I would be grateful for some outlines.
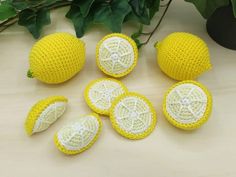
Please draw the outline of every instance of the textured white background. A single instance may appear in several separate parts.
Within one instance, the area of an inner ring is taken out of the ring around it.
[[[105,76],[98,69],[95,63],[95,45],[105,35],[109,33],[105,28],[97,26],[93,28],[81,39],[86,42],[87,50],[86,64],[83,70],[74,78],[68,82],[60,85],[46,85],[34,80],[27,79],[26,74],[28,67],[28,54],[35,41],[25,28],[16,25],[6,30],[0,34],[0,105],[1,109],[0,124],[0,177],[71,177],[75,176],[82,177],[141,177],[145,176],[154,177],[236,177],[235,163],[236,159],[236,123],[235,112],[236,90],[236,52],[224,48],[216,44],[207,34],[205,28],[205,21],[191,4],[181,1],[174,1],[168,12],[164,21],[148,45],[141,50],[138,65],[132,73],[122,80],[130,90],[138,92],[149,98],[154,105],[158,115],[157,129],[147,138],[139,141],[130,141],[118,135],[112,128],[108,118],[102,117],[104,128],[100,137],[93,147],[80,155],[66,157],[56,149],[52,139],[55,132],[62,126],[82,114],[91,112],[83,98],[83,90],[89,81]],[[170,79],[161,72],[156,63],[156,52],[153,45],[156,40],[160,40],[173,31],[183,31],[190,32],[199,36],[205,40],[209,46],[213,65],[213,70],[200,77],[199,81],[206,85],[212,92],[214,101],[213,113],[209,121],[198,130],[191,132],[181,131],[171,126],[164,118],[161,109],[163,94],[175,81]],[[30,107],[37,101],[47,96],[56,94],[65,96],[69,98],[69,106],[64,116],[45,132],[28,138],[23,128],[24,120]],[[64,31],[74,33],[73,25],[63,17],[68,8],[56,10],[52,14],[52,24],[44,28],[44,35],[60,31]],[[124,33],[129,34],[136,28],[131,24],[126,24],[123,29]],[[152,21],[154,25],[159,15]]]

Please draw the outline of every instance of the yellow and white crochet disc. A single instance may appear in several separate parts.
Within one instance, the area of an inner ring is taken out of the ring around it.
[[[156,115],[156,113],[152,105],[148,99],[141,95],[136,93],[126,93],[117,98],[113,103],[111,108],[110,119],[113,127],[118,133],[127,138],[132,139],[140,139],[144,138],[150,134],[154,129],[156,125],[157,120]]]
[[[35,133],[40,132],[45,130],[52,124],[60,117],[61,117],[65,110],[67,105],[68,99],[62,96],[51,96],[37,102],[30,110],[27,116],[25,123],[25,129],[28,135],[31,135]]]
[[[206,122],[211,112],[212,104],[212,100],[211,95],[207,89],[201,84],[195,81],[184,81],[174,85],[167,93],[164,100],[164,106],[163,104],[164,113],[167,118],[167,120],[175,126],[179,128],[188,130],[190,129],[194,129],[199,127],[204,123]]]
[[[131,72],[136,65],[137,63],[138,54],[138,50],[136,45],[134,41],[129,37],[125,35],[118,33],[114,33],[104,37],[98,44],[96,50],[96,59],[98,67],[106,74],[115,77],[121,77],[126,75]]]
[[[54,138],[54,141],[58,149],[62,152],[66,154],[77,154],[82,152],[92,146],[97,139],[100,133],[102,125],[100,118],[95,114],[91,114],[79,118],[79,119],[61,128],[56,134]]]
[[[107,115],[109,115],[109,110],[114,99],[123,94],[127,92],[129,92],[128,91],[125,85],[121,82],[117,80],[108,78],[101,78],[103,79],[98,79],[93,81],[86,87],[85,92],[85,99],[90,108],[97,113]]]

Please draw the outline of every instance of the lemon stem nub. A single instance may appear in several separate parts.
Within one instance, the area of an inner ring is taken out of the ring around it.
[[[33,73],[33,71],[32,73],[29,69],[27,73],[27,77],[32,78],[34,78]]]
[[[154,46],[156,49],[159,43],[158,40],[157,42],[155,42]]]

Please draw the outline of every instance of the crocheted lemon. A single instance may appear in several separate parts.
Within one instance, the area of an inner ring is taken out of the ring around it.
[[[106,74],[113,77],[120,77],[124,76],[128,74],[133,70],[137,63],[138,55],[138,50],[135,42],[129,37],[123,34],[117,33],[113,33],[111,34],[106,36],[97,44],[96,51],[96,61],[99,68]]]
[[[109,78],[102,78],[93,81],[90,83],[88,85],[85,90],[84,96],[87,103],[92,110],[100,114],[109,115],[109,110],[114,99],[123,94],[127,92],[129,92],[128,91],[125,85],[121,82],[117,80]]]
[[[51,84],[55,84],[65,82],[71,78],[81,70],[84,65],[85,61],[85,46],[83,42],[74,36],[68,33],[54,33],[43,38],[36,43],[33,47],[30,53],[29,60],[30,68],[27,74],[30,79],[34,77],[43,82]]]
[[[163,106],[164,114],[169,122],[175,126],[182,129],[189,130],[198,128],[207,121],[211,113],[212,107],[212,97],[209,91],[201,84],[195,81],[184,81],[178,83],[174,85],[169,89],[165,95]]]
[[[188,80],[195,79],[201,74],[211,68],[211,66],[208,48],[206,44],[203,40],[196,36],[188,33],[181,32],[177,32],[171,34],[165,38],[162,42],[157,43],[156,47],[158,52],[157,59],[158,63],[162,71],[170,77],[177,80]]]
[[[55,144],[58,149],[62,152],[69,155],[81,153],[91,147],[97,139],[101,131],[102,125],[102,123],[98,115],[94,114],[90,114],[79,118],[79,119],[63,127],[55,134],[54,139]]]
[[[25,122],[25,129],[28,135],[31,135],[35,133],[40,132],[45,130],[59,118],[64,112],[66,108],[67,102],[68,102],[67,98],[66,98],[62,96],[52,96],[45,99],[41,100],[34,105],[29,112]]]
[[[154,129],[156,125],[157,120],[156,115],[156,113],[152,105],[148,99],[141,95],[136,93],[126,93],[115,99],[115,100],[112,105],[110,112],[110,118],[113,128],[121,135],[127,138],[132,139],[140,139],[144,138],[150,134]]]

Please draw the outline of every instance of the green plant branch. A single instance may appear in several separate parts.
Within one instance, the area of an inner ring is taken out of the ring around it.
[[[62,2],[57,2],[53,4],[46,6],[45,6],[41,4],[37,6],[32,7],[32,9],[34,9],[36,11],[42,8],[46,8],[50,10],[55,9],[62,7],[68,6],[72,4],[72,2],[70,1],[60,1]],[[6,29],[12,25],[18,22],[18,13],[17,15],[6,20],[1,23],[0,24],[0,32],[4,31]]]
[[[165,16],[167,12],[169,7],[170,7],[170,5],[173,0],[169,0],[169,1],[166,5],[166,7],[160,19],[154,28],[153,31],[145,33],[140,33],[143,35],[149,35],[148,39],[144,42],[139,45],[143,46],[141,45],[146,45],[150,40],[153,35],[156,31],[160,25]]]

